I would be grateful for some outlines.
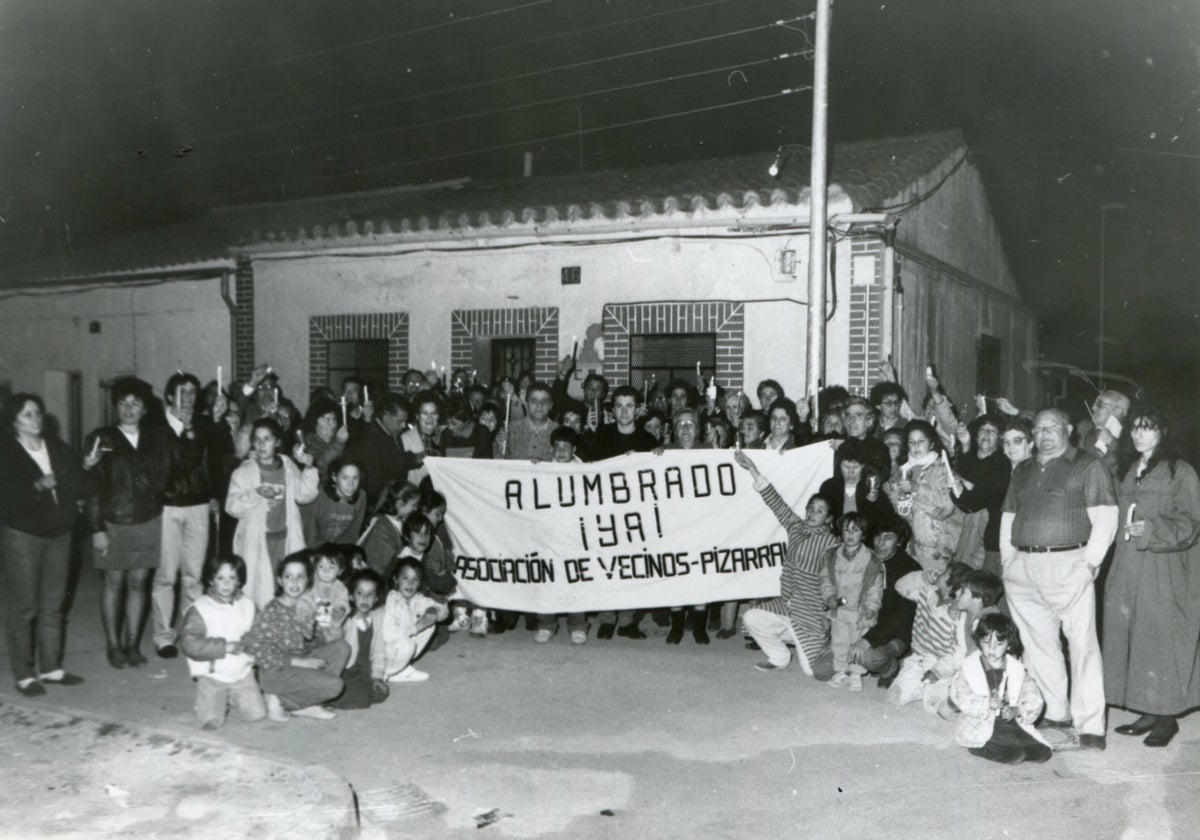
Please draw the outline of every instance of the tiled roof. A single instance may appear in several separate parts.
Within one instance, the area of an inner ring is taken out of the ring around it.
[[[239,250],[260,252],[283,248],[344,244],[509,234],[548,234],[615,224],[646,229],[683,226],[703,219],[752,220],[786,215],[808,217],[809,160],[805,151],[794,153],[776,179],[767,174],[774,150],[750,155],[592,173],[489,181],[462,180],[426,187],[404,187],[282,202],[221,208],[199,218],[139,233],[58,259],[43,260],[0,273],[0,285],[14,287],[148,275],[176,275],[209,267],[215,270],[232,265],[231,255]],[[959,131],[836,144],[831,155],[830,205],[869,210],[897,200],[921,178],[966,151]]]

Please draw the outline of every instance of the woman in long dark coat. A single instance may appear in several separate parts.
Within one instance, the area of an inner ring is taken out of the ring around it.
[[[1170,440],[1170,425],[1163,411],[1145,404],[1132,410],[1118,468],[1121,528],[1117,538],[1115,557],[1105,587],[1103,654],[1106,696],[1109,703],[1141,713],[1136,721],[1116,727],[1117,734],[1147,735],[1143,743],[1152,747],[1166,746],[1178,731],[1177,716],[1200,703],[1200,480],[1192,467],[1182,460]]]

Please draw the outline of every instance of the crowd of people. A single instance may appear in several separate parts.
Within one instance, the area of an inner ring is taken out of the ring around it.
[[[16,393],[4,405],[7,434],[0,434],[0,537],[9,603],[7,638],[17,689],[27,697],[83,681],[62,663],[65,594],[76,519],[85,518],[94,567],[102,573],[101,608],[108,664],[117,669],[144,665],[143,628],[149,623],[156,658],[186,657],[196,688],[196,718],[206,729],[222,726],[231,705],[246,719],[326,718],[387,700],[391,686],[429,678],[413,665],[461,632],[477,638],[518,628],[521,617],[459,598],[445,525],[446,501],[430,481],[425,458],[442,456],[570,463],[669,449],[730,448],[788,537],[779,597],[565,617],[572,644],[615,636],[644,640],[647,619],[667,627],[667,644],[746,635],[747,646],[761,651],[760,672],[783,671],[794,655],[803,674],[857,692],[871,674],[897,706],[920,700],[925,710],[956,722],[958,743],[998,762],[1047,761],[1053,747],[1105,748],[1108,704],[1141,715],[1114,731],[1163,747],[1177,734],[1179,716],[1200,704],[1200,485],[1175,442],[1173,423],[1161,408],[1104,390],[1077,431],[1060,408],[1023,412],[1004,399],[977,398],[971,412],[959,411],[929,368],[918,411],[888,365],[868,395],[828,386],[814,400],[790,399],[776,380],[760,382],[753,397],[699,378],[614,388],[595,372],[582,379],[582,399],[571,396],[575,359],[566,358],[549,384],[524,375],[485,387],[464,372],[408,371],[396,392],[351,378],[310,395],[303,413],[285,396],[277,373],[265,364],[228,389],[181,371],[167,379],[160,403],[149,384],[131,377],[112,384],[113,423],[94,430],[78,453],[46,431],[45,407],[35,394]],[[755,467],[754,450],[780,451],[824,441],[835,448],[833,472],[801,510],[792,509]],[[537,644],[553,639],[560,616],[526,616]],[[1103,643],[1098,628],[1097,577],[1103,569]]]

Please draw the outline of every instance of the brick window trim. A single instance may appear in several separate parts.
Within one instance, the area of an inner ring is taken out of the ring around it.
[[[386,313],[347,314],[312,316],[309,320],[309,379],[310,393],[319,388],[328,386],[328,341],[372,340],[388,339],[388,390],[400,391],[403,377],[409,366],[409,316],[407,312]]]
[[[744,384],[745,328],[744,303],[732,301],[678,302],[608,304],[603,307],[604,374],[612,387],[629,383],[630,335],[656,335],[710,333],[716,335],[716,381],[724,389],[742,389]]]
[[[451,364],[453,369],[471,369],[473,365],[473,343],[475,338],[533,338],[535,342],[535,366],[533,372],[536,379],[551,382],[557,374],[559,342],[559,307],[518,307],[463,310],[454,310],[451,314]]]

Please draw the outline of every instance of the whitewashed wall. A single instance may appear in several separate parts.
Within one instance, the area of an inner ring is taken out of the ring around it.
[[[449,365],[451,311],[506,307],[551,306],[560,308],[560,353],[569,353],[573,336],[583,342],[590,326],[601,321],[604,304],[673,300],[731,300],[747,302],[745,379],[750,388],[768,376],[781,379],[790,392],[800,388],[804,373],[807,287],[803,260],[792,277],[779,272],[779,251],[785,247],[806,254],[807,238],[790,236],[755,239],[667,239],[574,246],[537,245],[509,250],[361,256],[315,256],[298,259],[258,259],[254,261],[256,358],[280,370],[285,392],[303,400],[308,380],[308,319],[313,316],[406,310],[410,316],[410,359],[423,369],[431,361]],[[570,286],[561,285],[561,267],[580,266],[583,282]],[[829,328],[840,335],[844,355],[845,309]],[[838,367],[831,352],[831,377]]]
[[[152,286],[102,288],[47,294],[13,296],[0,299],[0,378],[11,381],[13,389],[42,393],[47,371],[78,371],[82,377],[82,424],[85,431],[97,424],[103,415],[100,382],[121,374],[133,373],[150,382],[159,395],[167,379],[178,367],[194,373],[204,381],[214,378],[218,363],[231,371],[230,314],[221,297],[219,279],[196,281],[181,281]],[[92,334],[88,328],[92,321],[100,322],[100,334]]]

